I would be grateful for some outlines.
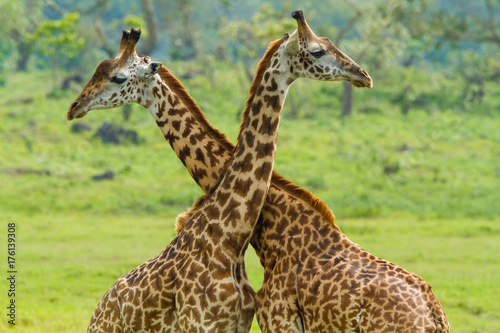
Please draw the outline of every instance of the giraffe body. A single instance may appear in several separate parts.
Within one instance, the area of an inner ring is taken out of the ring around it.
[[[260,256],[268,258],[263,286],[256,294],[257,316],[263,332],[449,332],[445,314],[427,283],[421,278],[391,263],[371,255],[352,242],[334,225],[318,212],[296,199],[284,201],[277,196],[272,205],[274,214],[279,213],[272,218],[279,223],[273,226],[258,227],[252,239],[252,245],[259,250],[267,247],[259,240],[265,238],[277,239],[276,248],[267,250]],[[268,209],[263,208],[263,221],[269,221],[266,217]],[[270,196],[274,196],[274,191],[270,190]],[[295,204],[289,202],[296,200]]]
[[[265,269],[264,284],[257,294],[257,317],[263,332],[365,332],[378,325],[380,332],[448,332],[448,324],[443,311],[429,287],[422,279],[392,264],[377,258],[364,251],[345,237],[334,223],[334,218],[329,209],[310,193],[299,188],[277,174],[273,174],[272,182],[259,222],[256,227],[251,241]],[[134,96],[134,91],[127,93],[131,101],[137,102],[149,109],[165,137],[198,184],[208,193],[215,187],[232,153],[232,146],[222,134],[208,124],[199,109],[177,80],[163,67],[159,72],[164,85],[152,89],[152,97]],[[83,116],[87,113],[79,110],[80,96],[68,112],[68,119]],[[180,226],[196,214],[197,206],[182,217]],[[287,65],[305,67],[310,58]],[[235,271],[246,277],[242,260]],[[103,106],[94,106],[89,108],[107,108],[116,106],[109,102]],[[415,283],[411,287],[406,279],[414,279]],[[393,299],[398,299],[404,304],[397,306]],[[346,287],[353,295],[341,292]],[[425,307],[420,306],[423,300],[427,299]],[[84,89],[83,98],[90,93]],[[418,304],[417,310],[413,311],[413,304]],[[109,100],[101,95],[104,104]],[[429,325],[429,318],[435,318]],[[112,290],[107,293],[114,297]],[[412,321],[414,326],[408,328]]]

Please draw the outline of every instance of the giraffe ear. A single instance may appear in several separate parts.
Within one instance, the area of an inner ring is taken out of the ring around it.
[[[161,62],[151,62],[149,65],[148,71],[146,75],[146,78],[149,78],[153,76],[158,73],[158,72],[162,66],[163,66]]]
[[[297,54],[299,48],[298,41],[298,33],[296,29],[289,37],[287,41],[286,52],[287,54],[292,56],[296,54]]]

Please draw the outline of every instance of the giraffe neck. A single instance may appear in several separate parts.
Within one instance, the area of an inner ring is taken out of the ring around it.
[[[201,206],[200,210],[206,217],[207,222],[214,225],[213,229],[221,228],[223,232],[222,248],[228,255],[236,260],[242,257],[252,235],[262,208],[266,200],[273,168],[277,134],[282,107],[289,87],[293,81],[292,76],[287,74],[280,61],[283,56],[283,48],[279,47],[284,39],[272,44],[260,62],[254,79],[246,105],[236,147],[225,171],[217,187],[208,197],[208,203]]]
[[[217,183],[222,172],[221,166],[230,158],[234,146],[226,139],[225,135],[210,125],[192,97],[188,94],[180,82],[163,66],[157,75],[150,89],[150,96],[142,104],[150,113],[156,122],[162,133],[192,177],[205,193],[209,192]]]
[[[263,75],[256,74],[256,79],[261,78],[259,82],[254,82],[254,86],[258,83],[253,94],[249,97],[238,137],[238,141],[232,157],[216,191],[215,196],[223,197],[225,204],[234,203],[233,212],[239,217],[235,223],[234,214],[230,222],[225,224],[227,233],[239,233],[238,239],[249,239],[252,233],[265,200],[269,186],[274,163],[274,158],[276,147],[276,141],[282,107],[289,87],[293,81],[290,76],[284,75],[278,68],[270,66],[262,69]],[[279,58],[279,50],[272,59]]]

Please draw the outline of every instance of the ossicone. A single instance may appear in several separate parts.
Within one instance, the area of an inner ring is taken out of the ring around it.
[[[302,10],[298,10],[293,12],[292,13],[292,18],[294,18],[294,19],[303,21],[304,19],[303,11]]]

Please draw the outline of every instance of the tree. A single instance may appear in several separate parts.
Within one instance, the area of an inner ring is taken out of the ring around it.
[[[417,60],[416,48],[422,49],[428,40],[421,38],[427,34],[428,27],[422,23],[427,5],[427,0],[414,1],[396,0],[363,2],[351,0],[343,0],[350,6],[352,11],[351,18],[345,26],[341,29],[335,42],[347,51],[356,61],[370,72],[370,68],[376,68],[379,75],[383,73],[381,69],[389,65],[394,65],[399,62],[409,66]],[[352,113],[353,101],[353,86],[344,81],[342,99],[342,116],[348,116]],[[348,34],[356,34],[359,38],[345,39]],[[406,83],[404,90],[411,90],[411,86]]]
[[[451,43],[456,50],[450,53],[448,60],[453,64],[454,72],[464,81],[463,98],[465,109],[472,103],[481,104],[488,93],[485,85],[489,82],[498,82],[500,75],[500,61],[498,55],[500,48],[500,0],[490,0],[476,1],[464,0],[453,6],[448,6],[444,3],[433,9],[431,23],[435,27],[436,35],[444,42]]]
[[[77,35],[77,26],[80,15],[76,13],[65,14],[60,20],[47,20],[42,22],[34,33],[29,36],[29,41],[34,45],[34,49],[37,54],[43,57],[42,59],[47,59],[48,65],[52,68],[54,89],[56,89],[58,70],[62,67],[69,61],[77,56],[79,52],[85,47],[85,41]]]
[[[500,0],[489,0],[464,0],[451,4],[441,1],[437,1],[438,5],[433,8],[431,24],[438,28],[440,37],[446,40],[460,42],[485,43],[492,43],[500,47],[500,30],[499,25],[500,17]]]
[[[134,10],[134,14],[113,15],[117,18],[110,20],[103,19],[104,16],[109,17],[110,12],[115,11],[112,2],[108,0],[97,0],[88,7],[88,2],[79,2],[76,11],[80,13],[84,16],[92,19],[92,25],[97,35],[101,41],[103,47],[109,58],[113,58],[116,53],[116,46],[113,39],[112,43],[107,35],[108,30],[118,25],[124,27],[134,27],[142,29],[141,51],[146,54],[151,54],[158,44],[159,28],[158,22],[156,18],[154,4],[152,0],[141,0],[143,15]]]
[[[222,22],[223,27],[220,32],[224,42],[228,44],[231,55],[230,60],[238,62],[242,65],[248,83],[252,81],[254,73],[252,67],[258,60],[260,55],[267,47],[270,41],[280,38],[286,32],[290,32],[296,30],[296,23],[290,19],[291,5],[290,1],[285,1],[282,11],[275,10],[270,3],[264,4],[259,11],[255,13],[249,21],[229,20],[223,17]]]
[[[198,47],[197,42],[200,29],[201,30],[194,18],[194,12],[197,5],[196,0],[163,0],[161,4],[165,9],[163,11],[163,19],[167,24],[168,29],[170,36],[172,48],[170,50],[170,56],[175,60],[192,60],[197,58],[198,52]]]
[[[17,70],[26,70],[32,50],[32,45],[27,37],[37,29],[38,24],[42,19],[42,2],[39,0],[28,0],[24,1],[4,1],[0,6],[0,22],[3,22],[0,26],[0,63],[3,64],[7,57],[13,55],[12,49],[18,53],[15,54],[16,62],[15,66]]]

